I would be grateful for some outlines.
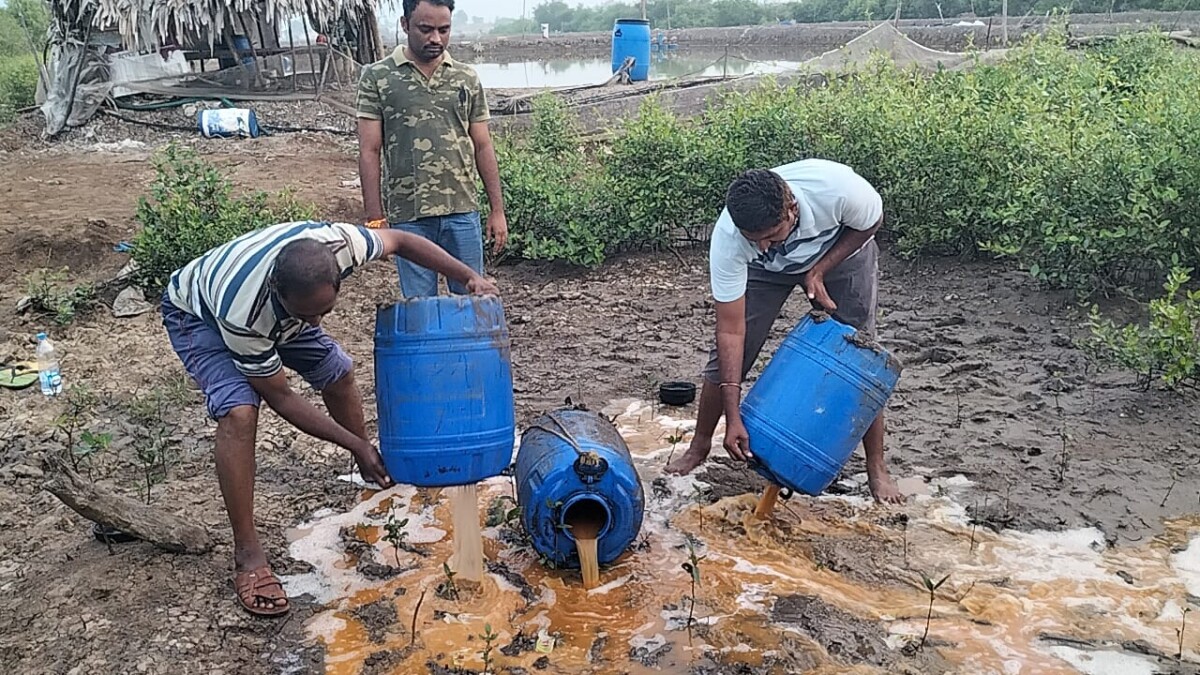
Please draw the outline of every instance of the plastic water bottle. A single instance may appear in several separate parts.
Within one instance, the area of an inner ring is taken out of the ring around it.
[[[62,392],[62,382],[60,368],[55,348],[44,332],[37,335],[38,343],[36,352],[41,390],[45,396],[56,396]]]

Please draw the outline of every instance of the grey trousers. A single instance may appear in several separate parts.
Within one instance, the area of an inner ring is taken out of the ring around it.
[[[878,292],[878,247],[873,238],[856,254],[842,262],[824,280],[827,292],[839,308],[833,315],[835,319],[868,333],[875,332]],[[749,271],[745,301],[746,322],[744,355],[741,376],[743,380],[754,364],[784,304],[796,286],[803,286],[803,274],[782,274],[751,267]],[[702,375],[711,383],[719,383],[718,353],[714,343]]]

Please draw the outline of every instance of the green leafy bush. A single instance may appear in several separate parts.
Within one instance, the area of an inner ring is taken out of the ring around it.
[[[80,315],[92,309],[95,303],[95,295],[94,288],[88,284],[73,285],[68,282],[67,271],[65,268],[57,271],[43,269],[35,270],[26,278],[27,292],[31,309],[40,314],[51,318],[59,325],[67,325]]]
[[[966,70],[928,74],[898,67],[882,56],[820,87],[784,86],[768,81],[755,91],[722,95],[698,118],[684,121],[650,100],[605,143],[581,150],[561,105],[526,138],[509,139],[510,150],[501,163],[514,239],[519,237],[529,213],[540,245],[519,250],[519,255],[559,256],[554,244],[560,234],[574,242],[562,252],[564,259],[597,261],[618,250],[668,245],[678,230],[713,224],[730,181],[746,168],[775,166],[809,156],[845,162],[873,183],[885,199],[885,233],[905,255],[987,255],[1011,258],[1047,284],[1089,293],[1148,279],[1161,279],[1174,266],[1200,267],[1200,212],[1188,206],[1200,202],[1200,56],[1152,33],[1127,35],[1088,50],[1067,50],[1065,32],[1060,26],[1011,50],[1003,61]]]
[[[1089,323],[1093,334],[1089,346],[1092,352],[1099,357],[1134,371],[1138,376],[1140,386],[1148,386],[1159,377],[1169,387],[1175,388],[1184,386],[1196,388],[1200,383],[1200,290],[1187,290],[1183,287],[1190,281],[1190,270],[1177,269],[1171,271],[1165,284],[1165,296],[1150,301],[1148,326],[1128,325],[1117,327],[1111,320],[1101,319],[1097,308],[1093,307]]]
[[[235,195],[232,182],[216,168],[186,148],[170,145],[154,159],[156,176],[150,187],[150,196],[141,198],[136,216],[142,227],[134,240],[132,257],[136,265],[134,281],[149,293],[161,292],[173,272],[212,248],[253,230],[283,222],[312,219],[315,215],[315,207],[298,202],[288,191],[273,196],[261,191],[242,196]]]
[[[611,189],[599,167],[581,150],[574,120],[559,99],[551,96],[538,98],[531,132],[523,139],[498,141],[497,150],[508,219],[515,225],[510,232],[509,251],[527,259],[562,260],[581,266],[597,266],[616,247],[605,227],[622,219],[613,210],[615,202],[610,198]]]
[[[0,57],[0,124],[6,124],[11,120],[17,110],[34,105],[39,75],[36,63],[33,57],[29,55]]]

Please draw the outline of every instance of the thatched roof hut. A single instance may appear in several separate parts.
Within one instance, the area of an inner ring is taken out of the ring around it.
[[[372,0],[85,0],[96,4],[95,22],[98,26],[116,28],[127,48],[143,50],[194,40],[212,45],[224,41],[229,35],[246,33],[250,21],[278,26],[293,16],[304,16],[317,32],[328,32],[336,22],[344,20],[357,24],[363,19],[376,20],[376,3]]]
[[[383,56],[377,20],[377,0],[51,0],[50,52],[42,111],[48,121],[43,133],[52,137],[66,127],[84,124],[111,95],[109,49],[100,46],[98,36],[116,34],[126,50],[138,53],[158,53],[165,57],[168,50],[200,65],[213,58],[234,65],[248,56],[254,61],[296,50],[291,28],[292,17],[303,17],[300,44],[305,44],[312,33],[328,35],[330,40],[319,48],[328,49],[333,42],[360,63],[369,63]],[[262,82],[257,68],[253,68],[255,84]]]

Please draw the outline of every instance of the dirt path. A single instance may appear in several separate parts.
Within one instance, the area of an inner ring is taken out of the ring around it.
[[[1072,341],[1083,335],[1064,298],[1038,290],[1025,276],[996,267],[944,261],[915,265],[884,257],[881,339],[908,364],[890,408],[890,462],[896,477],[965,475],[976,482],[980,521],[1022,529],[1096,525],[1116,545],[1145,539],[1160,530],[1164,520],[1196,512],[1200,468],[1194,403],[1155,391],[1133,392],[1125,375],[1093,373]],[[195,395],[181,392],[171,434],[179,455],[166,482],[153,489],[155,502],[205,522],[221,542],[214,553],[197,557],[167,555],[139,543],[108,549],[91,538],[84,522],[40,489],[39,455],[55,446],[47,426],[57,411],[33,391],[0,393],[0,659],[14,673],[186,672],[191,673],[321,672],[322,652],[301,644],[301,620],[315,609],[299,598],[292,618],[278,622],[251,621],[233,605],[230,578],[230,538],[212,469],[212,432]],[[694,378],[710,339],[713,319],[703,251],[689,251],[681,262],[671,255],[633,256],[585,273],[550,265],[525,264],[496,268],[512,330],[515,391],[521,420],[570,398],[598,407],[617,397],[647,397],[662,378]],[[17,179],[0,188],[0,356],[32,356],[31,337],[44,323],[12,311],[26,273],[37,267],[68,265],[75,279],[103,279],[124,264],[127,256],[112,252],[112,244],[130,238],[139,186],[151,176],[145,155],[42,154],[0,156]],[[115,404],[154,383],[180,382],[182,372],[153,313],[125,321],[101,313],[58,332],[67,383],[92,386],[102,400],[94,428],[113,431],[120,445],[125,421]],[[345,508],[358,498],[355,489],[334,479],[347,467],[346,454],[302,435],[266,412],[259,444],[258,521],[279,571],[304,571],[285,557],[284,530],[321,508]],[[237,183],[272,189],[291,185],[334,217],[355,218],[358,191],[340,186],[355,170],[344,145],[313,136],[204,146],[234,168]],[[350,279],[328,328],[352,353],[365,397],[372,401],[371,360],[372,309],[396,294],[393,269],[379,264]],[[794,298],[776,328],[770,349],[806,309]],[[122,465],[107,480],[134,495],[140,474]],[[848,465],[841,489],[860,492],[861,456]],[[864,558],[839,559],[832,551],[829,566],[860,567]],[[728,485],[737,485],[739,470],[726,468]]]

